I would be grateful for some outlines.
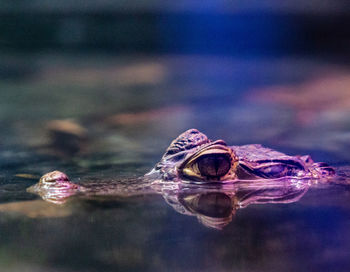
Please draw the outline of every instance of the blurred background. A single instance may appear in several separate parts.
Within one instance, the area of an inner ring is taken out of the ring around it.
[[[17,1],[1,1],[1,51],[24,53],[45,53],[55,51],[71,53],[131,54],[208,54],[241,56],[264,55],[272,56],[294,54],[320,54],[344,56],[349,53],[349,6],[346,0],[322,1],[286,1],[282,3],[276,0],[258,1],[207,1],[203,3],[199,1],[146,1],[115,1],[105,0],[96,2],[88,0],[71,2],[66,0],[48,2],[38,0],[29,2]]]
[[[205,1],[108,1],[37,1],[0,1],[0,110],[1,146],[40,146],[57,141],[49,138],[46,123],[52,120],[64,120],[68,118],[87,129],[90,138],[103,140],[100,148],[121,149],[119,140],[135,143],[137,136],[143,140],[141,145],[162,152],[170,140],[183,130],[193,127],[203,130],[213,137],[222,137],[236,144],[258,142],[304,150],[334,152],[339,155],[344,146],[349,146],[350,75],[348,66],[350,53],[349,5],[346,0],[320,1]]]
[[[73,118],[81,122],[87,119],[93,128],[102,123],[92,121],[101,118],[117,125],[127,122],[139,125],[157,116],[165,123],[155,125],[162,131],[168,131],[168,138],[189,127],[198,126],[237,141],[261,140],[261,134],[267,133],[270,138],[280,126],[298,126],[291,133],[298,128],[316,124],[324,128],[326,121],[339,122],[349,119],[342,113],[349,110],[350,101],[348,65],[350,53],[349,6],[346,0],[322,1],[248,1],[161,1],[51,1],[0,1],[0,46],[1,122],[4,132],[14,129],[28,142],[37,124],[41,128],[43,120]],[[141,113],[152,109],[157,111],[139,118],[140,114],[130,121],[103,117],[121,113]],[[237,126],[250,138],[232,135]],[[12,141],[2,133],[2,142]],[[163,125],[173,128],[162,129]],[[167,118],[173,118],[169,124]]]
[[[265,0],[232,1],[214,0],[205,1],[185,0],[172,1],[52,0],[10,1],[0,0],[0,207],[1,211],[0,264],[6,271],[104,271],[129,270],[198,271],[309,271],[349,271],[348,217],[348,191],[341,190],[335,194],[314,195],[288,210],[279,207],[249,208],[224,233],[210,232],[184,216],[179,216],[158,197],[158,202],[118,203],[108,207],[79,207],[66,215],[56,209],[43,216],[37,213],[43,206],[29,208],[29,200],[37,201],[37,197],[26,192],[26,188],[36,182],[41,175],[56,169],[66,172],[74,181],[103,180],[139,176],[150,170],[159,159],[172,139],[189,128],[197,128],[213,139],[221,138],[234,145],[257,143],[291,154],[310,154],[315,161],[325,161],[339,168],[350,166],[350,8],[349,0]]]
[[[49,2],[37,0],[33,1],[0,1],[0,138],[0,162],[7,171],[19,172],[19,165],[27,172],[43,172],[62,162],[72,166],[74,173],[84,165],[82,172],[91,174],[92,166],[115,173],[116,166],[126,162],[133,166],[138,163],[148,169],[157,161],[171,140],[186,129],[197,128],[212,138],[220,137],[232,144],[260,143],[291,153],[309,153],[317,159],[341,165],[349,162],[350,156],[346,151],[350,146],[350,75],[349,68],[350,44],[350,8],[346,0],[320,1],[208,1],[204,3],[197,1],[78,1],[54,0]],[[26,162],[35,155],[43,155],[34,166]],[[79,168],[72,163],[72,159],[77,159]],[[120,171],[127,168],[122,164]]]

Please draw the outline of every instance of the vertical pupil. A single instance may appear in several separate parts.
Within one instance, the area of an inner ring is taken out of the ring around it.
[[[225,175],[230,169],[230,161],[227,157],[227,156],[219,154],[219,155],[212,154],[210,155],[206,155],[200,158],[199,158],[197,162],[200,173],[204,176],[211,177],[220,177]]]

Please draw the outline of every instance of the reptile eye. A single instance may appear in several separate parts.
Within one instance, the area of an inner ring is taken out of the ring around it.
[[[203,181],[214,181],[233,180],[237,177],[235,172],[238,163],[238,159],[231,149],[221,144],[211,146],[207,147],[199,151],[188,159],[178,168],[180,176],[186,180],[189,179]]]
[[[222,154],[215,154],[211,155],[206,155],[199,158],[196,162],[198,166],[198,169],[201,175],[203,176],[212,178],[224,176],[226,174],[227,174],[230,169],[231,163],[230,164],[230,159],[226,156]]]

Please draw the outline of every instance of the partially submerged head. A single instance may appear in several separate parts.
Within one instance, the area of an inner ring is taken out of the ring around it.
[[[238,158],[230,148],[226,144],[223,140],[211,141],[207,138],[207,136],[195,129],[190,129],[178,136],[170,145],[163,156],[160,162],[156,165],[155,170],[160,172],[163,179],[168,180],[177,178],[185,180],[205,182],[212,182],[232,180],[236,178],[236,170],[238,163]]]

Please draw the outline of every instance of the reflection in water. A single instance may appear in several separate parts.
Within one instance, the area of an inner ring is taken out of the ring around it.
[[[189,188],[183,187],[177,191],[170,191],[163,196],[167,203],[173,207],[177,212],[192,216],[196,216],[200,223],[208,227],[218,229],[222,229],[232,221],[233,217],[238,209],[245,208],[251,204],[284,203],[290,203],[298,201],[307,191],[310,186],[310,180],[304,179],[284,179],[282,180],[274,180],[268,181],[264,180],[252,181],[243,181],[238,183],[220,186],[207,187]]]
[[[44,200],[56,204],[65,204],[70,197],[74,195],[85,199],[92,200],[97,196],[106,197],[109,201],[111,197],[129,197],[148,194],[161,194],[167,203],[175,209],[178,213],[197,217],[200,223],[208,227],[218,229],[222,229],[232,221],[233,217],[238,209],[245,208],[251,204],[284,203],[291,203],[299,200],[306,192],[312,183],[310,179],[287,178],[272,180],[248,180],[231,183],[219,184],[207,184],[203,185],[174,182],[165,182],[161,180],[147,180],[147,178],[142,178],[125,181],[95,182],[87,183],[84,187],[76,184],[69,181],[66,175],[58,171],[54,171],[42,177],[39,183],[27,189],[30,192],[39,194]]]
[[[235,211],[233,203],[233,199],[227,194],[219,192],[211,192],[207,193],[190,195],[179,195],[179,201],[191,215],[195,215],[201,223],[207,226],[220,229],[225,226],[230,222]]]

